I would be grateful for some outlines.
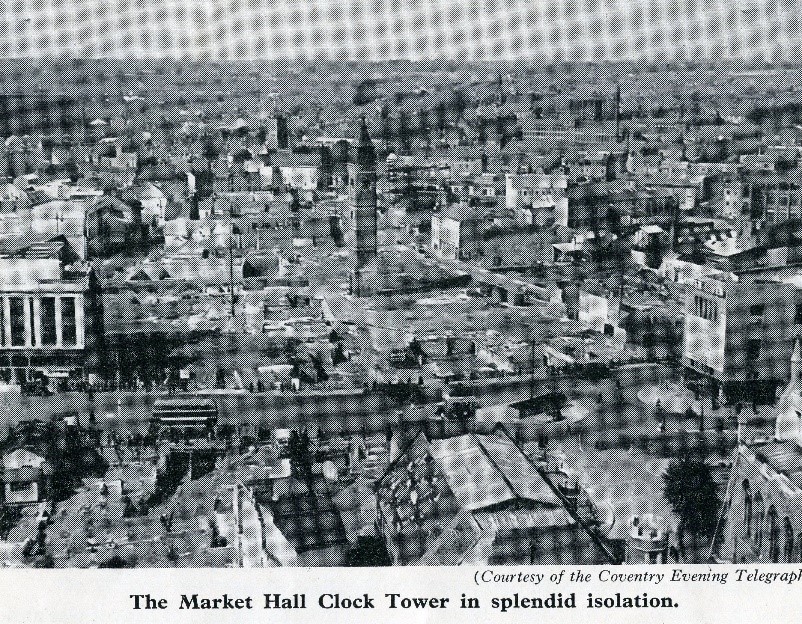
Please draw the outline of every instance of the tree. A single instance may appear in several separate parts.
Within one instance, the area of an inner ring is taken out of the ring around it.
[[[464,92],[460,89],[458,89],[453,92],[451,106],[456,113],[457,119],[461,119],[467,106],[467,101],[466,101]]]
[[[230,423],[224,423],[219,425],[217,429],[217,437],[226,441],[230,441],[233,437],[236,431],[234,425]]]
[[[338,341],[332,354],[332,363],[335,367],[342,363],[347,362],[347,357],[345,356],[341,342]]]
[[[298,430],[291,431],[288,443],[288,453],[291,466],[296,476],[306,481],[307,483],[311,483],[313,478],[312,471],[311,441],[306,430],[299,435]]]
[[[153,493],[150,498],[146,506],[156,506],[169,499],[175,492],[188,473],[189,469],[189,453],[171,453],[167,457],[163,471],[160,471],[157,475]]]
[[[356,541],[349,549],[346,553],[343,562],[343,567],[368,567],[391,566],[392,562],[391,558],[387,550],[385,542],[381,538],[374,536],[359,536]]]
[[[721,504],[718,494],[718,485],[713,479],[710,468],[702,458],[687,455],[681,458],[672,460],[663,476],[664,482],[664,495],[679,518],[678,537],[681,549],[684,534],[689,532],[693,541],[693,555],[696,559],[698,537],[713,538],[716,529]]]
[[[10,532],[22,518],[22,511],[20,507],[6,506],[0,510],[0,539],[5,540],[7,539]]]
[[[118,555],[111,556],[111,558],[104,562],[99,564],[99,568],[107,569],[105,568],[116,569],[130,568],[134,566],[132,566],[124,559]]]

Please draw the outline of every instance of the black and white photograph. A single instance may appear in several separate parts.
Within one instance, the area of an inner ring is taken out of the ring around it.
[[[798,0],[345,0],[2,0],[0,29],[0,568],[218,568],[446,566],[638,565],[745,565],[802,562],[802,28]]]

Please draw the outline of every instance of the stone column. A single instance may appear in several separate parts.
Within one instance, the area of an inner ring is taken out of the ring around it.
[[[84,299],[83,295],[77,295],[73,300],[73,304],[75,308],[76,336],[76,346],[82,349],[85,345],[84,308]]]
[[[56,339],[56,348],[63,348],[63,337],[61,297],[56,296],[55,299],[55,317]]]
[[[34,346],[42,346],[42,324],[41,301],[41,297],[35,297],[33,300],[33,328],[35,337],[34,341]]]
[[[11,345],[11,325],[10,304],[10,299],[6,296],[2,298],[4,331],[5,341],[5,345]]]
[[[33,320],[31,314],[31,303],[32,299],[29,295],[23,298],[23,315],[25,323],[25,346],[28,348],[32,347],[34,338],[33,333]]]

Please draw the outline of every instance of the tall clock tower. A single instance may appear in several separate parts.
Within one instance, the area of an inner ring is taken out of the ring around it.
[[[374,147],[369,135],[367,125],[363,117],[355,157],[349,165],[349,203],[351,228],[353,232],[356,257],[355,271],[359,271],[366,267],[377,256],[377,203],[376,180],[376,157]]]

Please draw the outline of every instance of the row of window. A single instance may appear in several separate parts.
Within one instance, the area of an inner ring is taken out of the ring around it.
[[[695,316],[712,321],[718,319],[718,303],[704,297],[698,296],[694,296],[694,307],[693,312]],[[749,315],[755,317],[763,317],[765,310],[765,304],[753,304],[749,306]],[[794,324],[802,324],[802,302],[795,306]]]
[[[694,298],[694,315],[701,318],[711,321],[715,321],[718,317],[718,303],[709,299],[697,295]]]
[[[33,322],[35,315],[34,299],[30,298],[18,297],[8,297],[9,304],[8,335],[5,314],[5,307],[0,304],[0,345],[15,347],[26,347],[28,335],[34,345],[45,346],[53,346],[57,345],[56,297],[42,297],[40,301],[40,333],[36,336],[36,326]],[[77,346],[76,298],[71,297],[62,297],[60,301],[62,340],[64,346]],[[26,303],[29,308],[26,313]]]
[[[743,527],[744,537],[751,539],[759,559],[763,553],[764,546],[768,547],[768,557],[772,563],[782,562],[791,563],[794,555],[794,532],[789,516],[784,518],[782,529],[784,539],[781,550],[781,528],[776,508],[772,504],[765,510],[765,503],[761,493],[757,492],[753,498],[749,482],[747,479],[743,482],[744,494],[744,504]],[[802,542],[796,546],[802,556]]]
[[[749,312],[750,316],[758,316],[763,317],[765,310],[765,304],[754,304],[749,306]],[[802,303],[798,303],[795,307],[794,324],[802,324]]]
[[[799,205],[802,198],[798,195],[790,195],[778,196],[773,194],[769,194],[764,197],[763,203],[766,205]],[[761,202],[757,201],[754,203],[758,204]]]

